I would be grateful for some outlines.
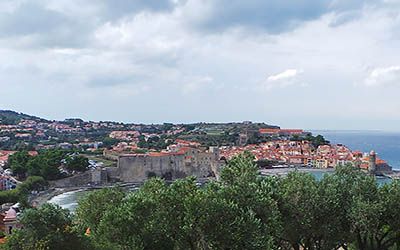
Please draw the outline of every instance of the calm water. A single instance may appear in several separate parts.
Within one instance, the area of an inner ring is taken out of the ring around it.
[[[385,160],[395,169],[400,169],[400,132],[395,133],[395,132],[367,131],[316,131],[312,131],[314,135],[321,134],[328,140],[332,143],[338,144],[343,144],[347,146],[353,150],[359,150],[363,152],[369,152],[374,149],[378,153],[379,157]]]
[[[313,174],[316,178],[317,180],[321,180],[325,174],[331,174],[335,172],[331,171],[327,172],[319,171],[307,171]],[[392,182],[392,179],[388,178],[389,177],[378,176],[377,175],[376,180],[379,185],[390,184],[388,183]]]

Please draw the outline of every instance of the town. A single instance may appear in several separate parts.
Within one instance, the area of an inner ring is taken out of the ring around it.
[[[108,167],[107,175],[115,181],[121,180],[115,170],[125,163],[122,159],[144,157],[148,159],[184,155],[181,163],[175,162],[176,166],[193,164],[194,169],[203,169],[203,173],[196,176],[205,178],[218,175],[218,168],[234,156],[246,151],[251,152],[261,167],[266,168],[282,166],[292,166],[322,169],[334,168],[339,165],[352,164],[367,171],[370,157],[366,152],[353,151],[344,145],[332,145],[321,136],[314,136],[310,133],[301,129],[282,129],[277,126],[250,122],[218,124],[208,124],[204,123],[192,124],[126,124],[114,122],[87,122],[80,119],[67,119],[63,121],[50,121],[40,118],[10,111],[0,111],[0,154],[1,190],[15,189],[19,181],[8,166],[8,157],[19,151],[27,151],[30,156],[35,156],[43,150],[52,150],[56,149],[76,152],[90,158],[91,169]],[[122,178],[126,181],[142,180],[153,174],[160,176],[171,176],[171,164],[164,163],[157,168],[166,170],[158,173],[144,169],[141,176],[132,176],[128,179]],[[378,157],[376,161],[377,166],[376,173],[385,174],[392,171],[390,166],[382,159]],[[177,176],[186,175],[185,170],[181,171]],[[207,152],[211,152],[212,157],[205,156]],[[127,166],[129,170],[134,166]],[[60,172],[67,172],[61,168]]]
[[[218,178],[221,169],[233,157],[246,152],[251,153],[260,168],[260,173],[264,170],[285,168],[330,169],[349,164],[376,175],[392,174],[392,168],[374,152],[369,153],[352,150],[344,145],[331,144],[319,135],[315,136],[301,129],[282,129],[277,126],[247,121],[239,123],[231,123],[161,124],[157,125],[127,124],[112,122],[89,122],[78,119],[68,119],[64,121],[51,121],[11,111],[0,111],[0,188],[1,192],[19,191],[34,173],[48,183],[35,190],[28,190],[27,202],[32,201],[39,191],[44,191],[49,188],[59,188],[109,185],[115,183],[132,183],[143,182],[152,177],[159,177],[170,181],[189,176],[194,176],[203,181]],[[6,234],[11,234],[14,229],[21,227],[18,221],[21,203],[5,197],[0,212],[0,229]],[[36,169],[35,160],[45,162],[48,158],[57,159],[47,166],[55,171]],[[20,170],[23,164],[30,165],[24,170]],[[24,156],[25,161],[17,160]]]

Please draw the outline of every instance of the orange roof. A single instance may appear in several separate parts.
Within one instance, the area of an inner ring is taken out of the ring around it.
[[[279,129],[259,129],[259,132],[263,134],[264,133],[277,133],[281,130]]]
[[[270,134],[287,133],[303,133],[304,131],[300,129],[259,129],[259,132],[263,134]]]
[[[38,154],[38,152],[36,151],[30,151],[27,153],[31,156],[37,156]]]
[[[157,157],[165,156],[169,155],[169,153],[163,152],[150,152],[147,154],[148,156]]]

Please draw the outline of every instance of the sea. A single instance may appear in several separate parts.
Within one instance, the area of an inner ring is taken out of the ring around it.
[[[400,170],[400,132],[372,131],[365,131],[343,130],[315,130],[311,132],[315,135],[321,134],[328,140],[332,143],[337,144],[342,144],[348,147],[353,150],[358,150],[364,152],[369,152],[373,150],[377,153],[380,158],[388,162],[389,165],[393,167],[393,169]]]

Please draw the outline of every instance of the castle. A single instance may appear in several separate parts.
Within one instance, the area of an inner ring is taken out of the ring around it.
[[[85,186],[88,184],[99,185],[111,182],[143,182],[149,178],[154,177],[160,177],[166,180],[173,180],[190,176],[198,177],[199,179],[211,177],[219,178],[220,167],[224,164],[220,160],[220,152],[218,147],[210,147],[208,150],[197,145],[180,145],[178,144],[168,148],[167,150],[159,152],[136,153],[124,152],[118,152],[111,150],[105,150],[103,153],[106,158],[112,159],[117,161],[117,167],[96,168],[74,176],[51,182],[51,185],[55,187],[62,187]]]
[[[144,154],[124,154],[118,156],[118,166],[114,173],[110,173],[111,178],[115,177],[121,181],[126,182],[139,181],[143,181],[151,177],[161,177],[167,180],[172,180],[189,176],[194,176],[200,178],[214,177],[218,175],[220,165],[219,156],[219,149],[216,147],[212,147],[208,150],[204,150],[199,148],[187,147],[182,147],[175,151],[163,152],[152,152]]]

